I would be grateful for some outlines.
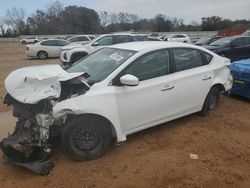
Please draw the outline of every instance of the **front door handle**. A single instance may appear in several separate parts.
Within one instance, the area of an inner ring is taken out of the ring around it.
[[[161,90],[161,91],[165,91],[173,89],[175,87],[172,85],[168,85],[164,86]]]
[[[204,81],[207,80],[212,79],[212,76],[205,76],[201,79]]]

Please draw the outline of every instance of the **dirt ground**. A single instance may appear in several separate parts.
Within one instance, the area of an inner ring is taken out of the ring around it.
[[[64,188],[70,187],[79,188],[96,188],[100,187],[105,188],[128,188],[141,187],[152,188],[156,187],[167,188],[183,187],[224,188],[230,187],[235,188],[250,188],[250,101],[237,97],[230,97],[222,96],[219,108],[215,113],[207,117],[202,117],[196,114],[191,115],[132,135],[127,137],[127,142],[117,145],[113,144],[105,155],[97,160],[82,162],[76,162],[71,160],[59,149],[55,152],[54,157],[56,160],[54,168],[48,176],[38,176],[18,167],[3,165],[2,153],[0,153],[0,188],[41,188],[39,187]],[[55,59],[43,61],[26,59],[24,52],[26,48],[16,43],[0,43],[0,94],[1,98],[5,94],[3,83],[5,78],[9,72],[19,67],[48,63],[59,63],[59,60]],[[10,109],[1,106],[0,123],[0,135],[6,135],[10,129],[5,126],[13,126],[13,119],[10,112],[2,112]],[[199,158],[195,160],[190,158],[189,154],[197,154]]]

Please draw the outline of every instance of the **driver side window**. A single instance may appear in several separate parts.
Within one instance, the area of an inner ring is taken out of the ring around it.
[[[163,51],[158,51],[144,55],[144,56],[138,59],[130,66],[126,69],[125,74],[130,74],[135,76],[141,81],[158,77],[168,74],[170,72],[169,69],[169,54],[167,50],[161,50]]]

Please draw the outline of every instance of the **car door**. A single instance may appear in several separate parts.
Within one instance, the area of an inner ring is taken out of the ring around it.
[[[173,75],[175,78],[173,82],[175,95],[174,102],[175,100],[174,109],[176,116],[181,116],[185,115],[201,110],[206,97],[211,87],[213,78],[214,77],[214,73],[209,63],[212,59],[212,55],[211,55],[199,50],[190,48],[173,48],[171,52],[175,66]]]
[[[59,56],[60,52],[60,50],[61,46],[59,46],[58,41],[59,40],[50,40],[50,42],[48,46],[47,45],[48,51],[48,52],[50,55],[50,57],[55,57]]]
[[[238,38],[232,41],[230,44],[231,49],[230,50],[229,55],[231,59],[235,60],[244,58],[249,57],[250,48],[250,44],[248,42],[247,37],[240,37],[242,38]]]
[[[155,51],[145,55],[139,58],[122,71],[122,73],[116,78],[120,78],[122,75],[129,74],[136,76],[140,81],[139,85],[134,87],[124,86],[115,86],[115,93],[117,102],[117,106],[119,114],[122,131],[126,133],[126,134],[134,132],[153,125],[157,122],[161,122],[163,120],[173,116],[174,112],[173,108],[175,103],[174,99],[176,94],[173,85],[171,76],[171,66],[169,52],[166,50],[159,51]]]
[[[54,55],[55,57],[59,57],[60,56],[61,48],[69,44],[69,43],[63,40],[55,40],[54,47]]]

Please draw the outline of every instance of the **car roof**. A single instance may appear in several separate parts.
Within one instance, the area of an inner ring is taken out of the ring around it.
[[[223,37],[226,39],[231,39],[231,40],[239,38],[250,38],[249,36],[239,35],[235,35],[237,36],[233,36]]]
[[[49,39],[45,39],[39,42],[40,43],[47,41],[49,41],[54,40],[67,42],[67,41],[63,39],[51,38]]]
[[[175,42],[157,41],[141,41],[137,42],[132,42],[116,44],[108,47],[121,49],[128,50],[137,51],[137,52],[148,49],[156,49],[154,50],[165,48],[185,47],[200,49],[200,47],[198,47],[195,45],[185,43]]]

